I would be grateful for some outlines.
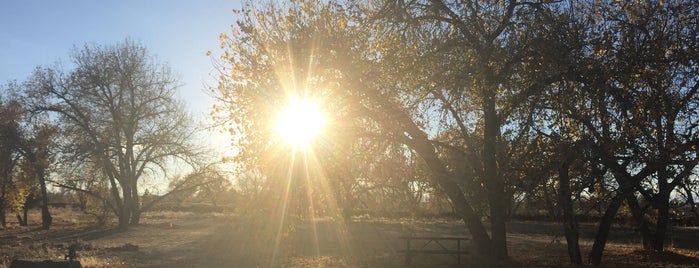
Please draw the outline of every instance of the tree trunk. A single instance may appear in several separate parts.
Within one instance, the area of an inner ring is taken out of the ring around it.
[[[499,174],[498,170],[496,146],[500,126],[497,113],[495,106],[494,92],[491,90],[485,90],[483,99],[484,117],[484,129],[483,160],[483,173],[484,183],[487,191],[491,217],[491,232],[494,258],[503,259],[507,258],[506,231],[506,223],[507,203],[505,197],[504,182]]]
[[[49,210],[48,199],[48,195],[45,178],[44,174],[43,167],[37,167],[37,177],[39,181],[41,194],[41,198],[42,224],[42,228],[49,229],[52,223],[52,217]]]
[[[6,228],[7,226],[6,216],[4,206],[5,205],[0,202],[0,226],[1,224],[3,228]]]
[[[128,229],[129,218],[130,216],[130,212],[127,201],[130,194],[130,189],[127,189],[129,185],[124,183],[123,179],[117,179],[116,173],[117,174],[116,170],[110,161],[108,156],[105,155],[103,160],[105,169],[104,170],[105,175],[108,177],[110,185],[110,190],[116,206],[115,213],[118,218],[118,228],[122,230]],[[120,196],[119,189],[117,182],[122,186],[121,188],[123,196]]]
[[[638,203],[638,201],[634,195],[630,195],[626,197],[627,203],[637,225],[639,231],[642,237],[642,243],[644,249],[652,249],[652,245],[653,235],[649,228],[647,220],[644,218],[644,214],[641,208]]]
[[[488,235],[486,230],[478,215],[473,210],[469,203],[465,198],[461,189],[450,177],[448,172],[437,157],[433,148],[426,139],[423,143],[414,144],[414,148],[423,159],[432,172],[435,179],[448,197],[454,207],[455,211],[461,218],[470,232],[479,254],[486,256],[493,256],[492,246],[492,241]]]
[[[141,211],[139,207],[136,207],[136,208],[132,210],[130,222],[130,225],[139,225],[140,223],[140,221]]]
[[[29,206],[27,205],[25,205],[23,209],[23,215],[24,221],[27,225],[28,223],[28,216]]]
[[[577,221],[576,221],[571,198],[570,179],[569,173],[570,163],[565,160],[559,168],[559,188],[559,203],[562,209],[564,233],[566,238],[569,257],[572,264],[577,265],[582,265],[582,258],[579,245],[579,234]]]
[[[21,215],[18,213],[17,212],[16,217],[20,226],[27,226],[27,222],[25,217],[24,220]]]
[[[466,198],[458,184],[453,179],[453,177],[440,160],[432,143],[424,132],[419,129],[406,113],[400,109],[394,106],[388,101],[382,104],[390,111],[390,117],[391,123],[383,126],[391,129],[396,120],[401,123],[405,129],[399,129],[400,133],[406,132],[413,138],[405,140],[406,144],[420,156],[428,167],[434,180],[446,194],[454,208],[455,212],[464,222],[467,228],[471,233],[475,247],[479,254],[486,256],[494,256],[493,247],[493,242],[490,238],[479,216],[475,212]],[[387,120],[376,113],[372,113],[368,116],[377,116],[377,121],[383,124]]]
[[[597,234],[591,251],[589,255],[589,260],[593,265],[597,266],[601,264],[602,255],[604,250],[614,217],[623,202],[624,198],[627,193],[622,192],[613,198],[600,221]]]
[[[85,212],[87,208],[87,194],[80,192],[76,195],[78,195],[79,206],[79,210],[82,212]]]
[[[34,198],[32,193],[31,195],[31,192],[25,199],[24,203],[23,204],[21,214],[18,212],[16,213],[16,217],[20,226],[28,226],[28,211]]]
[[[4,228],[8,227],[7,226],[6,216],[5,211],[5,197],[4,190],[1,197],[0,195],[0,225]]]
[[[129,229],[128,228],[130,221],[132,209],[132,204],[131,191],[130,184],[126,183],[121,183],[122,189],[123,201],[123,205],[120,211],[119,218],[119,228],[123,230]]]
[[[652,246],[653,250],[660,252],[664,251],[664,244],[666,236],[668,224],[669,216],[669,198],[670,192],[667,188],[667,182],[664,188],[661,184],[660,191],[656,197],[657,201],[658,216],[655,233],[653,237]]]
[[[130,224],[133,225],[137,225],[140,223],[140,219],[141,211],[140,201],[137,184],[137,180],[133,179],[132,187],[132,191],[131,200],[132,206]]]

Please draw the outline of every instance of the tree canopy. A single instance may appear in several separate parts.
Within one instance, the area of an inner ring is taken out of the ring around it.
[[[312,147],[313,165],[333,186],[339,205],[352,205],[363,185],[376,185],[400,171],[390,169],[407,164],[433,187],[446,195],[456,214],[462,218],[482,254],[504,259],[507,255],[505,223],[519,192],[530,197],[539,184],[552,185],[559,196],[549,200],[553,210],[561,209],[566,220],[568,242],[577,244],[575,212],[581,200],[598,194],[592,189],[611,191],[590,261],[598,265],[612,218],[624,201],[632,209],[639,226],[655,225],[655,250],[662,250],[671,193],[696,192],[696,141],[697,41],[696,4],[684,1],[669,3],[643,3],[576,1],[565,2],[481,1],[386,1],[346,2],[308,1],[256,4],[247,1],[230,33],[221,34],[220,74],[218,87],[210,89],[217,100],[214,116],[230,130],[241,153],[236,158],[246,170],[256,170],[271,179],[285,180],[278,170],[295,166],[279,158],[294,156],[273,132],[274,119],[292,99],[311,99],[320,104],[321,110],[330,121]],[[648,223],[642,215],[649,212],[637,202],[647,202],[660,213],[656,222]],[[571,247],[571,259],[580,264],[579,248]],[[490,221],[489,235],[483,219]]]

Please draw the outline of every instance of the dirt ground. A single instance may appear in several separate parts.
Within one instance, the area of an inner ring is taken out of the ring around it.
[[[293,233],[274,237],[266,236],[256,231],[277,228],[260,219],[253,221],[243,216],[218,213],[199,214],[176,212],[155,212],[144,215],[142,224],[120,233],[112,226],[95,228],[66,212],[56,214],[53,228],[48,231],[38,229],[39,219],[29,219],[36,224],[28,227],[9,226],[7,230],[0,230],[0,267],[8,266],[13,258],[43,259],[64,257],[70,244],[78,245],[78,259],[86,267],[404,267],[405,257],[399,250],[405,249],[405,242],[397,238],[408,235],[425,236],[468,236],[460,221],[449,219],[437,219],[429,220],[358,217],[351,222],[340,222],[325,218],[317,219],[296,227]],[[537,222],[513,222],[508,225],[509,260],[499,263],[490,263],[472,254],[464,255],[460,266],[454,256],[446,255],[415,256],[410,267],[564,267],[569,266],[565,242],[560,225]],[[640,250],[637,235],[627,228],[615,228],[605,251],[604,267],[699,267],[699,228],[681,228],[671,231],[669,250],[663,254]],[[581,228],[582,235],[581,244],[584,255],[591,249],[594,226],[586,225]],[[283,246],[275,246],[275,241],[285,241]],[[475,252],[475,248],[468,248],[469,252]]]

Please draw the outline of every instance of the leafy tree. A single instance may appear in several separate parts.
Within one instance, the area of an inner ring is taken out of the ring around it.
[[[340,4],[305,1],[277,5],[272,2],[259,9],[248,2],[243,10],[241,19],[229,35],[221,34],[222,48],[226,49],[221,58],[221,75],[218,87],[211,92],[221,100],[215,108],[219,113],[219,120],[230,128],[240,152],[235,159],[244,171],[259,172],[264,178],[264,190],[254,207],[265,210],[266,224],[273,224],[268,228],[275,231],[271,238],[260,238],[277,245],[294,230],[294,225],[312,217],[316,210],[338,211],[335,202],[344,206],[345,215],[349,215],[350,205],[356,204],[355,187],[361,170],[353,170],[351,165],[355,150],[365,150],[371,143],[356,142],[361,137],[378,137],[384,142],[384,134],[373,132],[378,126],[363,114],[362,106],[355,106],[359,91],[353,92],[354,87],[361,88],[358,78],[363,75],[360,67],[365,60],[358,56],[366,55],[369,35],[352,22],[348,11]],[[275,136],[274,127],[276,117],[290,99],[316,99],[330,119],[326,128],[308,153],[296,152]],[[338,201],[335,193],[343,193],[343,199]],[[283,222],[284,229],[277,228]]]
[[[562,70],[544,43],[556,47],[556,35],[540,29],[548,19],[545,5],[510,2],[498,4],[471,2],[460,5],[438,1],[385,1],[374,4],[343,4],[302,1],[277,5],[269,4],[258,7],[248,3],[231,35],[222,34],[221,78],[212,93],[221,100],[215,108],[221,115],[220,120],[228,123],[242,152],[237,159],[252,168],[269,163],[280,163],[269,159],[280,150],[271,130],[276,114],[289,98],[319,98],[333,119],[326,138],[313,148],[318,151],[331,150],[338,154],[351,154],[353,147],[344,145],[365,138],[375,141],[389,141],[406,146],[430,172],[432,181],[449,197],[457,214],[463,218],[481,252],[502,258],[506,257],[505,221],[511,197],[507,186],[509,173],[501,168],[508,167],[506,139],[520,136],[514,129],[505,129],[505,125],[518,123],[510,117],[527,98],[561,75]],[[464,194],[469,181],[484,188],[470,188],[471,193],[485,192],[493,236],[489,237],[473,202],[479,202]],[[321,167],[329,166],[328,162],[321,162]]]
[[[695,108],[699,102],[699,82],[697,68],[699,57],[696,53],[699,46],[697,20],[699,4],[679,2],[665,5],[644,4],[632,5],[620,5],[617,10],[611,9],[610,16],[625,18],[617,26],[619,33],[617,39],[618,43],[612,53],[619,63],[612,68],[628,75],[616,77],[613,87],[626,91],[623,97],[618,98],[624,108],[625,117],[632,128],[626,136],[633,141],[632,153],[639,157],[636,161],[653,169],[655,174],[644,179],[637,190],[652,208],[657,210],[658,215],[653,234],[645,226],[643,213],[635,203],[635,196],[631,196],[627,201],[639,222],[644,238],[644,247],[660,251],[664,249],[665,234],[668,226],[671,194],[681,185],[689,182],[697,165],[697,114]]]
[[[12,210],[17,213],[18,222],[23,226],[27,226],[27,213],[30,205],[37,200],[41,200],[42,220],[42,227],[48,230],[52,221],[48,206],[48,194],[46,186],[48,168],[52,163],[51,151],[54,147],[52,141],[55,137],[55,129],[49,124],[38,124],[40,118],[31,116],[26,110],[19,94],[22,88],[22,84],[10,83],[3,89],[9,96],[5,101],[3,109],[4,119],[3,124],[4,131],[3,140],[6,156],[4,163],[6,178],[4,190],[12,188],[11,198],[5,195],[4,201],[11,201]]]
[[[472,163],[476,181],[482,183],[491,223],[491,238],[481,232],[483,228],[476,215],[468,211],[469,202],[461,201],[460,193],[455,192],[449,195],[456,209],[464,218],[479,247],[498,258],[507,257],[505,223],[512,194],[511,186],[517,177],[511,168],[517,168],[510,157],[520,150],[522,141],[526,141],[528,126],[531,122],[524,116],[529,99],[549,84],[562,78],[568,67],[565,62],[569,48],[560,43],[562,33],[551,27],[555,14],[547,4],[511,1],[500,1],[493,3],[473,1],[384,1],[382,7],[386,19],[380,22],[387,25],[388,30],[400,35],[407,31],[407,40],[400,40],[411,46],[418,47],[417,54],[401,59],[410,62],[410,57],[418,58],[415,67],[400,71],[414,78],[409,90],[429,101],[420,101],[429,108],[422,110],[423,114],[441,113],[439,122],[432,117],[432,122],[455,133],[450,140],[440,142],[460,156],[463,164]],[[424,157],[425,151],[418,154]],[[401,85],[407,83],[401,79]],[[440,183],[446,189],[446,183]]]
[[[589,261],[598,265],[615,215],[626,201],[638,223],[645,241],[654,241],[653,249],[662,250],[671,194],[681,188],[690,199],[696,165],[697,48],[696,3],[640,3],[581,1],[569,2],[471,1],[373,1],[359,4],[309,1],[255,5],[247,3],[231,35],[221,34],[221,74],[218,87],[211,90],[220,100],[216,107],[219,122],[227,122],[242,153],[237,156],[244,168],[260,170],[267,178],[282,177],[277,163],[292,165],[278,159],[283,147],[271,132],[278,109],[291,98],[316,98],[333,120],[323,138],[312,148],[320,167],[337,182],[333,187],[349,207],[361,200],[361,192],[351,191],[358,186],[375,186],[401,172],[380,173],[404,165],[403,158],[429,172],[430,184],[440,187],[468,228],[479,251],[500,258],[507,257],[505,221],[515,192],[543,197],[552,216],[562,216],[572,262],[582,264],[577,238],[575,207],[593,200],[602,217]],[[644,222],[645,203],[659,211],[656,223]],[[481,216],[491,219],[491,236],[486,232]],[[365,163],[360,167],[352,166],[352,162]]]
[[[601,263],[602,254],[613,218],[625,200],[634,214],[644,239],[644,247],[650,247],[650,241],[655,240],[653,248],[662,251],[662,243],[655,239],[663,238],[667,222],[667,206],[670,194],[676,187],[688,181],[694,171],[694,153],[688,150],[696,142],[693,109],[696,104],[696,26],[693,3],[678,2],[670,3],[618,3],[590,1],[581,1],[570,5],[572,17],[571,29],[576,35],[572,41],[583,44],[576,52],[570,73],[563,88],[569,96],[556,111],[564,120],[571,119],[583,130],[574,135],[585,141],[593,156],[590,160],[601,172],[599,178],[612,178],[611,183],[599,179],[591,188],[608,189],[611,193],[601,219],[597,236],[589,260],[596,265]],[[655,237],[652,236],[637,200],[636,193],[656,201],[653,205],[661,215],[656,223]]]
[[[18,146],[21,141],[21,136],[20,121],[22,114],[22,108],[20,103],[10,96],[2,96],[0,104],[0,223],[3,227],[7,226],[5,210],[10,207],[10,201],[15,188],[15,184],[18,174],[17,168],[21,157]],[[6,88],[4,93],[11,93]]]
[[[54,162],[53,151],[56,147],[54,141],[56,138],[57,130],[54,126],[47,124],[34,127],[34,133],[27,133],[28,137],[24,137],[21,144],[21,148],[25,163],[24,168],[26,175],[38,184],[38,189],[41,202],[42,220],[42,227],[48,229],[52,223],[52,217],[49,212],[47,182],[51,164]],[[27,208],[25,203],[25,210]]]
[[[36,182],[35,184],[33,178],[24,177],[20,175],[20,179],[14,183],[13,192],[9,200],[12,213],[15,213],[17,219],[20,226],[28,226],[28,211],[30,207],[36,200],[35,196],[37,195]]]

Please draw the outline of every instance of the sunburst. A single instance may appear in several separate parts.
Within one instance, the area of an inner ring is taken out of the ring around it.
[[[288,144],[293,146],[298,149],[303,150],[309,148],[314,139],[318,136],[326,122],[325,117],[319,108],[317,102],[310,100],[292,100],[286,108],[282,110],[277,119],[276,126],[276,131],[282,140]]]

